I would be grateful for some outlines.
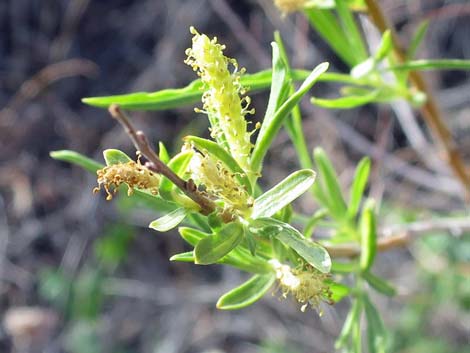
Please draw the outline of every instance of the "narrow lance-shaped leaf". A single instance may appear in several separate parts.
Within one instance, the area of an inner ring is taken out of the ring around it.
[[[260,218],[253,221],[250,226],[250,229],[255,228],[260,228],[260,236],[265,236],[274,237],[279,240],[285,245],[291,248],[308,263],[322,273],[328,273],[331,268],[331,259],[326,249],[319,244],[303,237],[301,233],[293,227],[288,224],[272,218]]]
[[[351,336],[353,328],[353,324],[358,321],[360,321],[360,317],[362,310],[363,305],[361,298],[356,298],[354,301],[350,310],[343,325],[343,327],[339,336],[335,343],[335,349],[339,349],[345,346],[349,337]]]
[[[381,41],[377,50],[374,56],[375,61],[379,62],[385,58],[386,58],[393,48],[393,44],[392,37],[390,30],[386,30],[382,35]]]
[[[194,251],[195,259],[195,263],[204,265],[207,264],[211,264],[216,262],[236,247],[243,239],[244,233],[244,229],[243,225],[237,222],[232,222],[227,224],[216,233],[201,239],[196,245]]]
[[[355,217],[359,209],[360,203],[362,199],[364,192],[368,179],[370,171],[370,160],[368,157],[364,157],[359,163],[356,169],[352,186],[351,187],[350,196],[347,213],[349,218]]]
[[[314,151],[314,156],[315,162],[319,170],[319,178],[324,190],[326,191],[325,196],[328,200],[328,204],[331,206],[330,210],[333,216],[337,218],[341,218],[345,214],[346,210],[346,205],[343,198],[341,189],[338,182],[336,173],[331,162],[324,151],[320,148],[316,148]]]
[[[194,255],[192,251],[188,251],[190,252],[187,252],[176,254],[170,257],[169,261],[186,262],[194,262]]]
[[[166,164],[170,161],[170,156],[167,149],[164,144],[164,143],[160,141],[158,144],[159,148],[158,150],[159,152],[159,157],[162,162]]]
[[[217,308],[225,310],[232,310],[244,308],[252,304],[261,298],[271,288],[275,281],[275,277],[274,272],[270,274],[262,275],[256,275],[251,278],[240,286],[221,296],[217,303]]]
[[[272,266],[265,260],[257,256],[255,257],[251,255],[247,249],[240,247],[236,247],[227,255],[217,261],[217,263],[229,265],[248,272],[261,274],[270,273],[272,270]],[[211,234],[205,233],[192,228],[180,227],[179,232],[181,236],[185,241],[194,246],[203,238],[211,236]]]
[[[406,58],[409,60],[413,59],[415,56],[417,51],[425,36],[429,26],[429,21],[425,20],[420,23],[418,29],[416,30],[414,35],[411,41],[406,54]]]
[[[107,165],[122,164],[132,161],[132,160],[128,155],[121,151],[116,149],[107,149],[103,151],[103,155]]]
[[[252,155],[251,162],[252,170],[258,173],[261,169],[262,163],[264,157],[282,125],[284,120],[301,99],[314,84],[318,79],[328,68],[329,64],[327,63],[322,63],[315,68],[309,76],[303,83],[300,88],[281,105],[270,122],[263,131],[263,134],[260,133],[257,139]]]
[[[273,119],[276,111],[281,105],[284,102],[288,87],[286,62],[282,58],[280,54],[280,49],[277,43],[273,42],[271,43],[272,49],[272,77],[270,90],[270,94],[267,107],[259,135],[262,135]]]
[[[391,284],[379,277],[375,275],[368,271],[361,273],[361,276],[368,282],[370,286],[379,292],[387,296],[393,296],[396,294],[396,290]]]
[[[370,353],[385,353],[387,345],[387,331],[378,311],[366,295],[364,298],[364,308],[367,321],[367,335],[369,350]]]
[[[96,175],[96,171],[103,168],[104,165],[77,152],[68,150],[62,150],[50,152],[50,156],[54,159],[71,163],[79,166]]]
[[[267,191],[256,199],[254,204],[252,216],[253,220],[260,217],[268,217],[273,215],[291,203],[291,202],[304,193],[311,187],[315,179],[315,172],[309,169],[305,169],[293,173],[286,178],[271,189]]]
[[[383,70],[391,70],[395,71],[404,70],[470,70],[470,60],[452,59],[444,59],[440,60],[419,60],[409,61],[405,63],[401,64],[394,65],[386,68]]]
[[[194,153],[192,150],[181,152],[174,156],[168,163],[168,167],[180,177],[185,173],[189,164]],[[173,187],[173,185],[170,180],[163,176],[160,183],[160,191],[162,195],[166,195]]]
[[[367,57],[367,53],[362,34],[361,34],[358,26],[355,21],[354,17],[351,12],[347,4],[347,0],[335,0],[336,8],[339,17],[343,26],[343,32],[347,34],[345,37],[349,43],[350,47],[355,49],[350,51],[349,55],[355,57],[356,61],[362,61]]]
[[[187,214],[187,210],[184,208],[179,208],[155,220],[149,224],[149,228],[151,228],[160,232],[165,232],[171,230],[177,226],[183,221]]]
[[[349,109],[364,105],[369,103],[374,102],[378,99],[380,92],[376,90],[364,95],[355,95],[347,96],[339,98],[331,99],[326,99],[311,97],[311,103],[318,106],[325,108],[336,109]]]
[[[376,229],[375,208],[375,204],[373,200],[368,200],[366,203],[362,212],[360,223],[361,241],[361,249],[360,264],[361,270],[366,271],[370,269],[374,261],[377,249],[377,234]]]
[[[296,150],[301,167],[307,169],[312,169],[313,164],[303,131],[301,111],[298,103],[292,110],[289,118],[286,119],[284,125]],[[292,78],[292,71],[290,67],[289,60],[280,33],[275,30],[274,36],[279,48],[280,57],[285,64],[288,80],[288,90],[286,89],[288,95],[292,95],[295,91],[295,89]]]
[[[142,92],[100,97],[92,97],[81,99],[86,104],[101,108],[107,108],[112,104],[119,104],[123,109],[132,110],[153,110],[157,111],[178,108],[196,103],[201,100],[202,92],[202,85],[200,80],[195,80],[185,87],[174,89],[166,89],[154,92]],[[270,87],[272,79],[272,70],[265,70],[254,74],[246,74],[242,75],[240,82],[243,86],[248,88],[252,91],[262,90]],[[325,73],[317,80],[327,82],[336,82],[377,87],[377,84],[365,78],[354,78],[349,75],[338,73]],[[306,70],[292,70],[292,79],[296,81],[301,81],[306,79],[311,72]]]

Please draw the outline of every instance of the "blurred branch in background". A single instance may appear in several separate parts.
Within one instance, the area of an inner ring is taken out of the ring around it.
[[[462,184],[467,202],[470,202],[470,173],[465,164],[450,131],[446,125],[443,117],[433,93],[426,83],[421,73],[417,71],[410,71],[410,79],[417,88],[426,95],[427,99],[425,103],[421,109],[422,115],[425,120],[444,150],[445,158],[456,176]],[[379,4],[376,0],[365,0],[368,8],[368,13],[373,22],[382,33],[390,31],[394,45],[394,51],[400,62],[405,62],[405,51],[394,28],[384,14]]]

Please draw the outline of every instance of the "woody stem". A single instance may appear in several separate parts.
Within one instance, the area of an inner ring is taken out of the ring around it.
[[[176,174],[164,163],[161,160],[151,146],[143,131],[136,130],[130,122],[128,117],[117,104],[112,104],[108,109],[111,116],[117,120],[123,127],[131,139],[135,147],[149,162],[145,164],[147,168],[166,177],[187,196],[199,205],[201,209],[200,212],[206,216],[215,211],[216,207],[213,201],[209,199],[199,192],[191,179],[185,181]]]

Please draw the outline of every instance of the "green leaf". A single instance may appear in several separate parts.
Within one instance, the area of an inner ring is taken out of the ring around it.
[[[355,49],[350,51],[349,55],[354,57],[356,61],[361,61],[367,58],[367,51],[364,42],[363,37],[355,21],[354,17],[349,8],[346,0],[335,0],[338,16],[341,21],[343,29],[343,33],[347,33],[346,38],[349,43],[350,47]]]
[[[261,235],[265,234],[266,229],[270,229],[269,236],[274,237],[279,240],[285,245],[291,248],[308,263],[322,273],[326,273],[330,272],[331,266],[331,259],[326,249],[319,244],[303,237],[300,232],[288,224],[272,218],[258,218],[251,223],[250,228],[261,228],[260,236]]]
[[[194,248],[195,263],[205,265],[214,263],[226,255],[238,245],[243,239],[245,231],[243,225],[237,222],[232,222],[227,224],[216,233],[201,239],[196,245],[195,250]]]
[[[178,208],[170,213],[163,216],[153,221],[149,224],[149,228],[151,228],[160,232],[165,232],[174,228],[180,224],[183,221],[187,214],[187,210],[184,208]]]
[[[371,353],[385,353],[387,346],[387,331],[378,311],[367,296],[364,296],[364,305],[365,313],[367,321],[367,335],[369,351]]]
[[[256,172],[261,172],[262,162],[266,153],[277,134],[285,119],[294,107],[298,104],[301,99],[314,84],[318,79],[328,68],[329,64],[327,63],[322,63],[316,67],[302,84],[299,89],[282,104],[276,111],[272,119],[259,134],[252,154],[251,161],[252,170]]]
[[[282,58],[279,43],[273,42],[271,43],[272,49],[272,77],[271,81],[270,94],[267,107],[260,130],[259,135],[262,135],[273,119],[276,111],[284,102],[286,98],[286,94],[288,93],[288,83],[287,68],[285,60]]]
[[[360,266],[362,271],[368,271],[371,267],[374,261],[377,249],[377,236],[376,227],[375,204],[373,200],[369,199],[366,203],[362,212],[360,223],[361,241],[361,245]]]
[[[334,303],[337,303],[350,294],[351,290],[352,289],[347,286],[342,284],[331,280],[326,280],[325,283],[327,283],[332,294],[331,299]]]
[[[248,272],[262,274],[272,272],[272,267],[266,260],[261,258],[258,256],[255,257],[251,255],[247,249],[238,246],[227,255],[218,261],[216,262],[219,263],[229,265]],[[179,230],[181,236],[185,241],[194,246],[203,238],[211,236],[211,234],[205,233],[192,228],[180,227]]]
[[[349,109],[364,105],[372,102],[376,101],[379,97],[380,92],[376,90],[364,95],[354,95],[342,97],[334,99],[324,99],[312,97],[311,99],[311,103],[318,106],[325,108],[336,109]]]
[[[175,209],[177,205],[170,201],[165,200],[158,196],[152,195],[146,191],[134,190],[133,196],[128,197],[134,208],[136,203],[142,203],[147,207],[160,212],[169,212]],[[104,165],[101,164],[78,153],[73,151],[64,150],[60,151],[51,152],[51,157],[55,159],[64,161],[75,164],[82,167],[88,171],[96,175],[97,170],[104,168]]]
[[[313,165],[303,130],[301,112],[298,103],[292,110],[289,118],[285,120],[285,124],[284,125],[296,150],[301,167],[305,169],[311,169]],[[292,69],[291,69],[285,47],[279,32],[275,30],[274,34],[275,40],[278,45],[280,57],[285,64],[287,75],[288,91],[286,88],[287,95],[292,95],[295,91],[292,76]],[[283,97],[284,100],[287,97]],[[262,121],[266,121],[266,118]]]
[[[303,232],[304,236],[308,238],[312,236],[316,226],[318,222],[325,218],[328,214],[328,213],[327,209],[322,208],[318,210],[310,217],[305,225]]]
[[[393,296],[396,294],[396,290],[391,284],[384,280],[372,274],[372,273],[368,271],[366,272],[361,273],[361,276],[368,282],[370,286],[379,292],[387,296]]]
[[[59,151],[54,151],[50,152],[50,156],[54,159],[71,163],[79,166],[96,175],[96,171],[103,168],[105,166],[81,154],[74,151],[66,150],[61,150]]]
[[[252,304],[261,298],[271,287],[275,281],[275,274],[268,274],[266,275],[256,275],[251,278],[240,286],[232,290],[220,297],[217,303],[217,308],[224,310],[232,310],[244,308]]]
[[[421,60],[409,61],[405,63],[395,65],[385,68],[385,70],[395,71],[404,70],[415,70],[419,71],[430,70],[470,70],[470,60],[452,59],[443,59],[441,60]]]
[[[179,153],[172,158],[168,163],[168,167],[179,176],[182,177],[186,171],[189,164],[194,153],[193,151],[189,150],[185,151]],[[168,194],[174,186],[172,182],[167,178],[162,176],[159,189],[161,194],[166,197],[168,197]]]
[[[355,262],[345,262],[333,261],[332,263],[331,272],[345,274],[352,273],[357,271],[359,267],[357,263]]]
[[[351,187],[350,196],[347,213],[349,218],[354,218],[358,212],[359,208],[369,176],[371,163],[369,157],[364,157],[359,163],[356,169],[353,183]]]
[[[359,78],[363,78],[369,74],[376,68],[376,64],[377,64],[374,58],[368,58],[352,68],[350,72],[351,76],[352,77],[357,79]]]
[[[409,60],[413,59],[416,55],[416,53],[419,47],[425,36],[429,26],[429,21],[425,20],[420,23],[411,41],[406,54],[406,59]]]
[[[107,108],[112,104],[119,104],[122,109],[131,110],[164,110],[178,108],[185,105],[189,105],[200,101],[202,94],[203,83],[199,80],[195,80],[185,87],[173,89],[166,89],[151,93],[145,92],[141,92],[119,95],[83,98],[82,102],[89,105],[102,108]],[[271,80],[271,71],[267,70],[252,74],[246,74],[241,76],[241,85],[252,90],[257,90],[269,87]]]
[[[193,143],[196,148],[202,151],[206,151],[217,159],[224,163],[227,168],[233,173],[235,173],[237,178],[242,185],[246,187],[247,192],[251,195],[253,193],[251,184],[245,171],[241,168],[236,160],[224,149],[220,145],[213,141],[198,137],[194,136],[186,136],[183,140]]]
[[[342,191],[338,182],[338,178],[332,164],[323,149],[319,148],[315,148],[314,153],[314,159],[319,171],[319,181],[322,187],[326,191],[325,196],[328,200],[328,204],[330,207],[330,211],[332,215],[339,219],[343,217],[346,211],[346,205],[342,195]]]
[[[360,318],[363,306],[362,301],[358,297],[354,301],[352,306],[347,316],[340,334],[335,343],[335,348],[338,349],[345,347],[349,337],[353,334],[353,327],[356,322],[360,321]]]
[[[333,12],[329,10],[309,9],[305,9],[304,12],[311,25],[327,43],[347,65],[351,67],[358,63],[358,62],[354,53],[354,48],[350,48],[350,43],[348,39],[348,35],[344,32]]]
[[[103,155],[107,165],[123,164],[127,163],[132,160],[128,155],[121,151],[116,149],[107,149],[103,151]]]
[[[390,52],[391,52],[393,48],[393,44],[392,37],[390,30],[386,30],[382,35],[381,41],[377,50],[374,56],[375,62],[379,62],[388,56]]]
[[[176,254],[171,257],[170,256],[170,261],[185,262],[194,262],[194,256],[193,251],[189,251],[191,252],[187,252]]]
[[[315,179],[315,172],[308,169],[304,169],[293,173],[275,186],[256,199],[254,203],[252,218],[255,219],[261,217],[268,217],[273,215],[282,209],[308,190],[312,185]]]
[[[170,161],[170,156],[163,142],[160,141],[158,144],[159,148],[158,150],[159,152],[159,157],[162,162],[166,164]]]

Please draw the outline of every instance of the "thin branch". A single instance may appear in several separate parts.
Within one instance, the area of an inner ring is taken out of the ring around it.
[[[144,133],[135,129],[130,122],[129,119],[117,104],[112,104],[108,109],[112,117],[116,119],[123,127],[133,142],[135,147],[148,161],[145,166],[153,171],[162,175],[169,179],[172,183],[186,194],[186,195],[200,206],[202,214],[207,215],[215,211],[216,207],[213,201],[210,200],[198,191],[192,179],[186,181],[182,179],[176,174],[164,163],[160,159],[151,146]]]
[[[419,71],[410,71],[409,76],[411,81],[416,88],[426,94],[427,100],[421,109],[422,116],[437,139],[442,144],[447,162],[464,187],[466,199],[470,201],[470,176],[466,169],[465,164],[452,137],[452,135],[445,123],[438,105],[432,92]],[[394,51],[397,57],[400,62],[406,62],[405,50],[401,44],[397,33],[384,14],[379,4],[376,0],[365,0],[368,8],[368,12],[372,21],[382,33],[390,29],[394,46]]]
[[[416,222],[405,225],[395,226],[382,229],[377,244],[377,251],[382,252],[407,246],[412,241],[431,232],[441,231],[459,234],[470,230],[470,218],[443,218],[440,219]],[[328,251],[333,258],[349,257],[351,258],[359,256],[361,252],[361,247],[357,244],[342,244],[340,245],[329,245],[325,246]]]

